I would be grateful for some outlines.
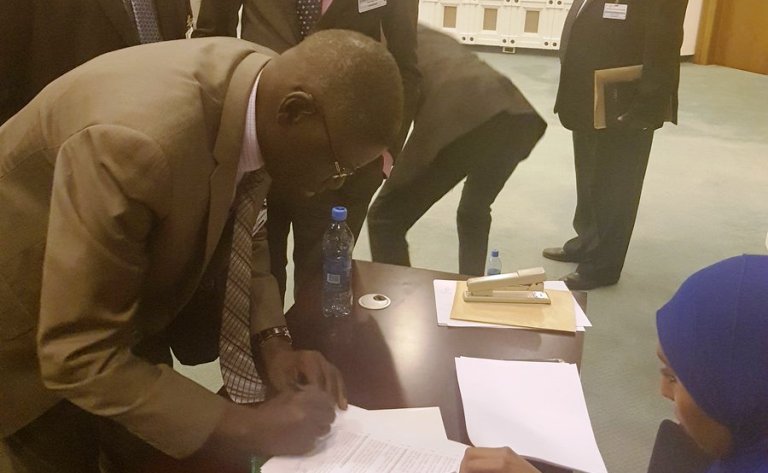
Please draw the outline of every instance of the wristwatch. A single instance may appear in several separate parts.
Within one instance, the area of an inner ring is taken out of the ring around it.
[[[258,346],[261,346],[269,340],[275,337],[281,337],[287,339],[289,343],[292,343],[292,338],[288,329],[286,326],[276,326],[264,330],[258,333],[253,336],[254,340],[257,342]]]

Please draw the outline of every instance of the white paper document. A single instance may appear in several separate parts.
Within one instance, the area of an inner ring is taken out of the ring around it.
[[[390,409],[382,410],[367,410],[354,406],[350,406],[346,411],[339,411],[334,427],[337,427],[357,432],[365,432],[378,438],[396,441],[410,445],[430,447],[436,443],[441,444],[447,438],[439,407]]]
[[[385,410],[379,411],[369,411],[351,406],[348,411],[339,413],[329,436],[318,443],[314,451],[302,456],[274,457],[262,466],[261,471],[267,473],[457,473],[466,446],[446,439],[444,429],[438,408]]]
[[[564,363],[489,360],[461,357],[456,359],[456,367],[469,437],[475,446],[486,447],[508,446],[523,456],[586,473],[606,473],[606,468],[598,448],[590,422],[576,365]]]
[[[456,289],[456,281],[444,280],[437,279],[433,281],[434,288],[437,320],[439,326],[462,327],[486,327],[513,329],[526,329],[528,328],[503,325],[491,324],[450,319],[450,315],[454,300]],[[584,327],[591,327],[592,325],[588,318],[574,298],[574,307],[577,331],[584,331]],[[544,284],[545,289],[568,291],[567,287],[564,281],[545,281]]]

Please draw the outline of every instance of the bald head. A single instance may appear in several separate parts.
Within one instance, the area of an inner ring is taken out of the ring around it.
[[[334,128],[341,126],[363,139],[373,140],[385,145],[393,142],[400,127],[402,117],[403,99],[402,83],[397,65],[392,56],[382,44],[362,34],[346,30],[323,30],[309,36],[305,40],[273,60],[283,78],[290,78],[286,85],[292,90],[302,90],[313,94],[327,119],[335,124]]]
[[[362,34],[345,30],[324,30],[311,35],[298,45],[270,61],[263,71],[257,98],[257,127],[259,139],[271,170],[277,179],[299,174],[308,165],[332,164],[336,160],[347,168],[357,168],[370,162],[394,142],[401,125],[403,102],[402,82],[396,62],[383,45]]]
[[[386,145],[394,141],[401,124],[403,103],[402,82],[397,65],[385,46],[359,33],[341,30],[324,30],[309,36],[294,49],[300,60],[303,71],[323,103],[323,109],[330,119],[345,126],[355,128],[357,133]]]

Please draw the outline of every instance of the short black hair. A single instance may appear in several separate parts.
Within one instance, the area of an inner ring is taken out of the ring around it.
[[[402,81],[397,64],[384,45],[360,33],[346,30],[321,30],[309,36],[298,46],[305,60],[304,67],[325,113],[337,123],[342,123],[352,132],[377,144],[391,146],[395,141],[401,125],[403,106],[403,94]]]

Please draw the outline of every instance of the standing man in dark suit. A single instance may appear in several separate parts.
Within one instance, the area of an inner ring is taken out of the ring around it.
[[[76,0],[58,1],[34,0],[3,0],[0,4],[0,94],[0,125],[16,113],[50,82],[72,69],[103,53],[139,44],[184,38],[192,20],[189,0]]]
[[[199,16],[193,36],[235,36],[238,23],[238,10],[242,7],[242,38],[281,52],[298,43],[306,36],[316,31],[333,28],[357,31],[377,40],[385,40],[388,49],[397,62],[402,78],[405,97],[402,128],[397,140],[391,144],[384,160],[391,160],[390,156],[397,156],[414,116],[418,95],[420,76],[416,63],[416,25],[419,0],[202,0]],[[271,188],[268,200],[268,231],[272,268],[284,295],[286,284],[287,240],[292,224],[294,235],[295,288],[299,287],[304,279],[319,273],[322,261],[320,244],[323,234],[330,222],[330,210],[335,204],[348,207],[348,223],[356,238],[361,230],[371,198],[381,184],[383,159],[378,159],[349,177],[341,188],[310,197],[300,195],[293,189]]]
[[[561,77],[555,108],[563,125],[573,133],[577,189],[577,205],[573,223],[577,236],[561,247],[544,249],[543,256],[553,260],[579,263],[577,270],[562,278],[571,289],[582,290],[615,284],[620,276],[634,225],[654,132],[668,119],[676,124],[680,53],[687,0],[617,0],[617,4],[606,0],[575,0],[567,17],[561,40]],[[618,120],[599,130],[594,128],[594,71],[632,65],[642,65],[642,75],[626,109],[619,112]]]
[[[419,69],[423,76],[420,99],[413,131],[388,179],[370,209],[368,220],[371,253],[374,261],[393,264],[410,265],[406,233],[429,208],[466,177],[457,213],[459,245],[459,270],[462,274],[483,275],[491,223],[491,205],[520,161],[527,157],[546,129],[546,124],[510,81],[483,62],[472,52],[447,35],[420,25],[418,35]]]

